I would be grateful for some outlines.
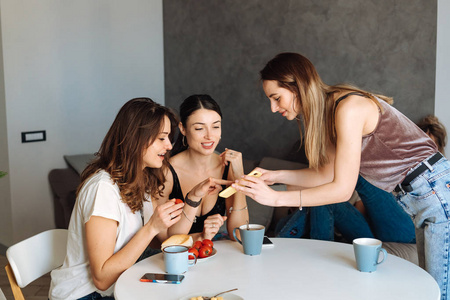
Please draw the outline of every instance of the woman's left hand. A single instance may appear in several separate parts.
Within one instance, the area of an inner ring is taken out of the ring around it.
[[[237,151],[226,148],[224,152],[223,152],[219,155],[222,159],[224,165],[229,165],[227,164],[231,163],[232,174],[234,175],[234,179],[237,179],[244,175],[242,156],[242,153]]]
[[[276,201],[277,195],[278,192],[272,189],[265,183],[263,179],[245,175],[239,180],[232,184],[232,187],[250,197],[259,203],[265,205],[269,206],[273,206]]]
[[[215,214],[206,218],[204,222],[204,227],[202,235],[203,240],[204,239],[212,239],[218,232],[220,228],[224,223],[224,222],[227,218],[226,216],[222,216],[219,214]]]

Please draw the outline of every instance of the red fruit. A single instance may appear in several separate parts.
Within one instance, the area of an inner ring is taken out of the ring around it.
[[[193,245],[192,249],[193,248],[194,248],[198,250],[202,247],[202,242],[200,241],[196,241]]]
[[[208,239],[204,239],[202,242],[202,245],[205,245],[210,247],[213,248],[213,243],[212,241]]]
[[[211,255],[213,250],[212,249],[210,246],[202,246],[199,251],[199,256],[200,258],[204,258],[209,256]]]
[[[175,199],[175,204],[179,204],[184,202],[180,199]]]
[[[199,255],[198,249],[194,248],[190,248],[188,252],[193,254],[194,255],[195,255],[198,259]],[[189,259],[194,259],[190,257],[189,257]]]

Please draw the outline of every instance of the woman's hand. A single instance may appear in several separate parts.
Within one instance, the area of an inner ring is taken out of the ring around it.
[[[145,226],[148,226],[151,231],[152,229],[155,235],[161,232],[165,231],[171,226],[178,222],[181,218],[182,208],[184,205],[184,203],[175,204],[175,200],[172,199],[163,204],[157,206],[155,209],[153,214]]]
[[[232,184],[232,187],[246,195],[250,197],[261,204],[269,206],[273,206],[278,196],[278,192],[270,188],[267,184],[263,178],[264,174],[261,177],[257,178],[247,175],[243,176],[241,180],[239,180]],[[271,172],[259,168],[255,169],[261,172],[262,171]]]
[[[222,189],[222,185],[229,185],[233,182],[232,181],[220,179],[210,178],[208,178],[198,184],[188,193],[191,200],[197,201],[199,199],[191,199],[194,197],[198,198],[202,198],[210,194],[215,194],[219,193]]]
[[[225,216],[221,216],[220,214],[216,214],[206,218],[204,222],[204,226],[202,236],[203,239],[208,239],[212,240],[212,239],[218,232],[220,228],[224,223],[224,221],[228,218]]]
[[[261,173],[263,175],[259,177],[259,178],[264,181],[264,183],[268,185],[272,185],[276,183],[276,176],[275,176],[277,171],[272,171],[257,167],[253,170]]]
[[[222,159],[223,163],[223,165],[227,165],[231,162],[231,167],[232,173],[234,178],[231,179],[235,180],[239,178],[244,174],[242,158],[242,154],[239,152],[226,148],[224,152],[219,155]]]

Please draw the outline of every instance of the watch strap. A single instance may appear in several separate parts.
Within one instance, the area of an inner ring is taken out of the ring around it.
[[[202,201],[202,197],[199,201],[194,201],[188,198],[189,193],[188,193],[185,198],[185,200],[184,198],[186,204],[190,206],[196,208],[194,207],[198,207],[201,203]]]

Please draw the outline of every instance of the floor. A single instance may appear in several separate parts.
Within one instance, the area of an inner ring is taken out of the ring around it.
[[[50,276],[51,275],[47,274],[42,277],[31,283],[26,287],[22,289],[22,291],[26,300],[48,300],[48,294],[50,283]],[[7,300],[14,300],[4,266],[5,267],[7,264],[7,260],[4,255],[0,255],[0,287],[6,297]]]

